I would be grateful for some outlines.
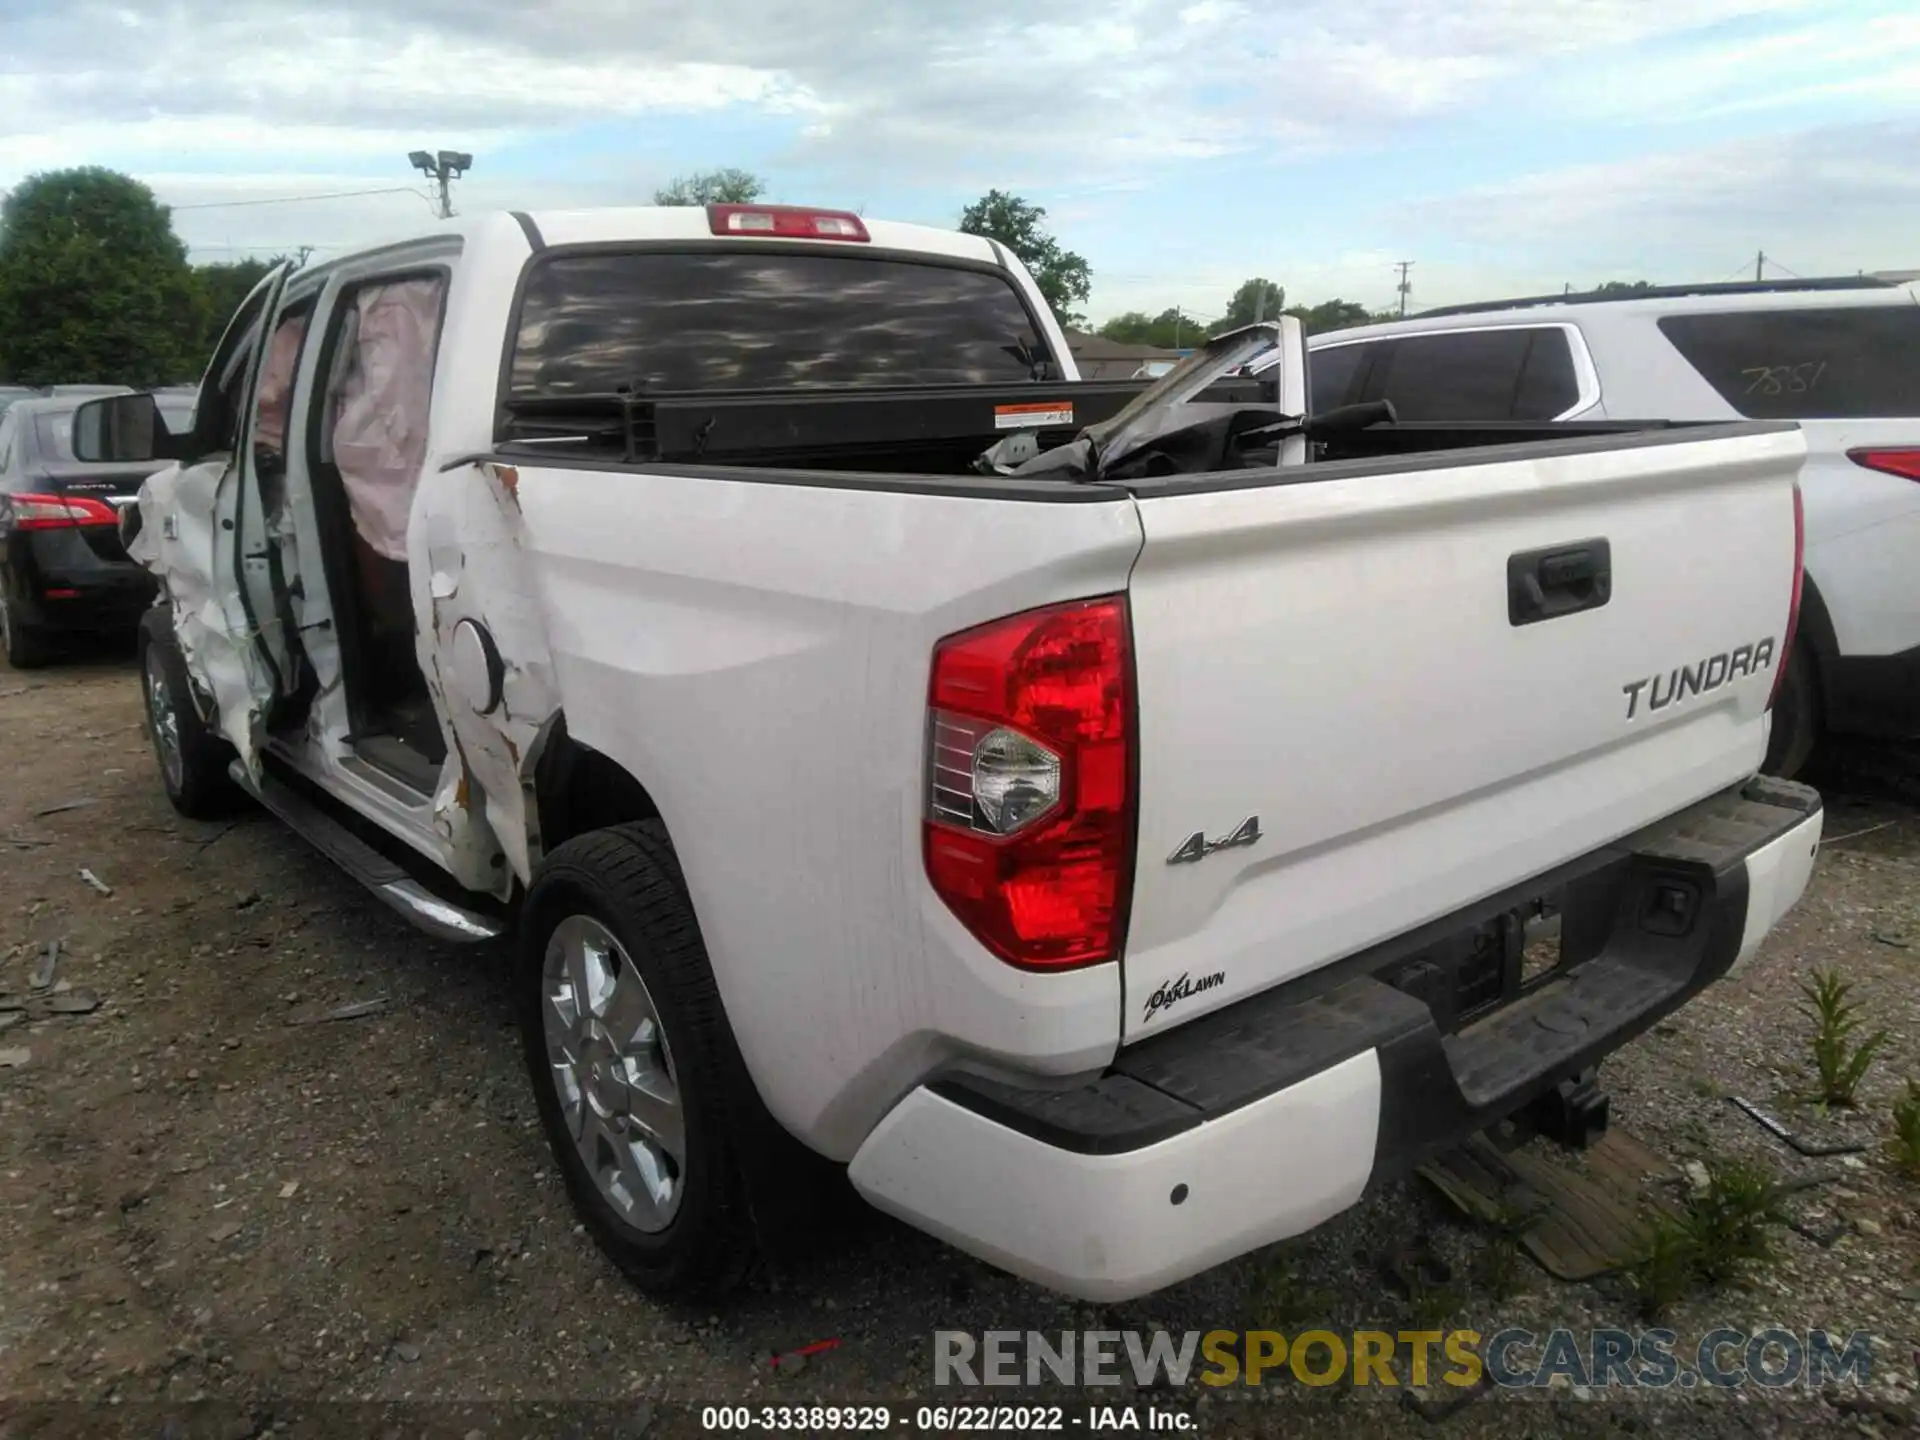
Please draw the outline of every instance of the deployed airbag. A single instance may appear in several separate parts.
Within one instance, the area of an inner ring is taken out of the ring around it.
[[[345,370],[336,393],[331,447],[347,493],[355,531],[377,555],[404,563],[408,515],[426,453],[434,357],[441,314],[442,282],[436,278],[418,278],[364,287],[355,296],[356,313]]]

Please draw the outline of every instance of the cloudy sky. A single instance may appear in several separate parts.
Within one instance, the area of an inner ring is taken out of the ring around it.
[[[1920,7],[1908,0],[1049,0],[368,0],[0,0],[0,187],[43,168],[94,162],[134,172],[155,187],[200,261],[309,244],[324,252],[412,231],[430,218],[405,152],[451,146],[478,157],[455,197],[460,209],[645,201],[655,185],[681,170],[739,164],[769,177],[773,198],[860,208],[870,215],[950,225],[966,202],[996,185],[1045,204],[1059,238],[1093,264],[1093,316],[1172,304],[1213,315],[1240,278],[1263,273],[1309,303],[1335,295],[1383,306],[1393,298],[1395,260],[1410,259],[1416,307],[1639,276],[1663,281],[1735,278],[1764,250],[1784,276],[1920,266]]]

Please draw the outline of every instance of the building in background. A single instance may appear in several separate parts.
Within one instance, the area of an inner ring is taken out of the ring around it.
[[[1065,332],[1071,353],[1082,378],[1091,380],[1133,379],[1145,366],[1164,373],[1156,361],[1168,368],[1189,352],[1141,344],[1118,342],[1099,335],[1069,329]]]

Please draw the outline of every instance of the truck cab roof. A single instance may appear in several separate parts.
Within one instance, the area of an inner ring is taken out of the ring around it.
[[[766,236],[752,233],[716,234],[707,206],[635,206],[475,212],[395,235],[382,242],[311,267],[307,273],[321,272],[365,254],[439,238],[461,239],[467,248],[542,248],[676,241],[749,244],[773,242],[831,249],[854,248],[903,252],[1004,267],[1012,257],[1004,248],[987,238],[927,225],[860,218],[868,239],[818,238],[790,235]],[[802,207],[822,213],[848,214],[820,207]],[[748,208],[771,211],[797,207],[757,206]]]

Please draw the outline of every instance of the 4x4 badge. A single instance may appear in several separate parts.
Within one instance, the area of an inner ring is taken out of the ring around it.
[[[1209,841],[1203,832],[1194,832],[1168,858],[1168,864],[1194,863],[1222,850],[1252,846],[1262,838],[1258,815],[1245,819],[1232,834],[1224,839]]]

